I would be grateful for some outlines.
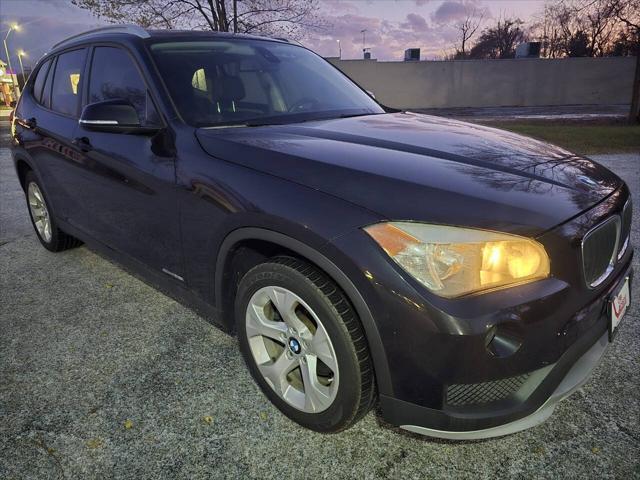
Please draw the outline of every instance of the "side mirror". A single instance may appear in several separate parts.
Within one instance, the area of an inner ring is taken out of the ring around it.
[[[156,127],[143,126],[140,122],[136,109],[127,99],[113,99],[85,105],[79,121],[80,126],[86,129],[96,131],[116,133],[151,133],[156,132],[160,129]]]

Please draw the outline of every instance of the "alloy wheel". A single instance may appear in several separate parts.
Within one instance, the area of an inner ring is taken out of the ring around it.
[[[306,413],[318,413],[327,409],[334,401],[338,390],[339,372],[336,354],[330,338],[318,316],[299,296],[287,289],[276,286],[266,286],[255,292],[248,303],[246,314],[246,331],[250,349],[259,371],[277,395],[290,405]]]
[[[35,182],[30,182],[28,186],[28,202],[30,211],[37,231],[41,238],[47,243],[51,241],[52,235],[50,215],[43,195],[38,186]]]

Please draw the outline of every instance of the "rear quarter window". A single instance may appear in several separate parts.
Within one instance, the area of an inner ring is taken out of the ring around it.
[[[42,97],[42,92],[51,63],[51,60],[47,60],[38,70],[37,74],[34,81],[32,93],[35,100],[39,103],[41,103]]]
[[[53,79],[53,75],[55,68],[56,59],[52,59],[49,70],[44,86],[42,90],[40,103],[47,108],[50,108],[51,100],[51,95]]]

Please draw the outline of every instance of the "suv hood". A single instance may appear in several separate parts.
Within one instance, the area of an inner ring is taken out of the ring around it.
[[[394,113],[284,125],[237,128],[200,128],[196,135],[205,151],[213,156],[295,182],[343,199],[377,213],[386,219],[418,221],[489,229],[532,236],[536,236],[592,207],[621,185],[621,180],[607,169],[589,160],[552,145],[500,130],[438,117],[409,113]]]

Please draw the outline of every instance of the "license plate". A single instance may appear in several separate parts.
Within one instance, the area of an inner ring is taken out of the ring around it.
[[[624,281],[621,288],[613,296],[610,301],[609,336],[609,340],[612,341],[615,335],[617,327],[628,309],[630,302],[629,278],[627,277]]]

